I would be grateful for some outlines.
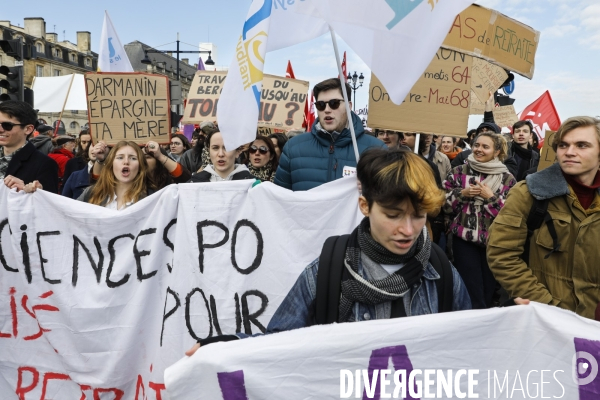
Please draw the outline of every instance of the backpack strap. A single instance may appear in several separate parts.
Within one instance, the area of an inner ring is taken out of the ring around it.
[[[433,242],[430,257],[430,261],[436,272],[440,275],[440,279],[435,281],[438,297],[438,313],[445,312],[449,312],[453,310],[454,292],[453,294],[454,286],[453,273],[451,265],[447,257],[441,248]]]
[[[319,265],[317,279],[315,306],[315,322],[320,325],[337,322],[339,309],[339,302],[341,291],[341,284],[344,267],[344,261],[348,240],[350,235],[342,235],[330,237],[324,243],[319,259]]]
[[[540,228],[545,221],[553,241],[553,248],[545,257],[546,260],[552,253],[559,250],[560,246],[555,228],[551,216],[547,211],[550,199],[540,200],[534,198],[534,200],[527,219],[527,238],[525,243],[523,255],[521,257],[527,264],[529,261],[530,245],[530,241],[534,231]]]

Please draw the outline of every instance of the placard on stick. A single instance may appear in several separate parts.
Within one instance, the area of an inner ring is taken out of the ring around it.
[[[500,127],[512,127],[514,123],[518,122],[519,120],[513,105],[508,105],[506,106],[496,107],[491,111],[493,111],[494,119],[495,123]]]
[[[125,140],[143,144],[150,140],[163,144],[169,143],[170,137],[170,106],[169,83],[168,78],[163,76],[143,73],[109,73],[95,72],[85,74],[89,125],[94,142],[101,140],[110,145]]]
[[[539,42],[539,32],[532,28],[498,12],[478,5],[473,4],[457,15],[453,24],[441,47],[451,49],[485,59],[502,67],[531,79],[535,69],[535,56]]]
[[[301,129],[304,118],[304,104],[306,100],[310,82],[270,75],[264,75],[259,114],[258,127],[284,130],[295,129]],[[207,121],[217,122],[217,110],[221,92],[226,78],[226,72],[212,71],[198,71],[195,76],[190,89],[182,122],[186,124],[195,124]]]
[[[544,144],[540,153],[540,159],[537,171],[540,171],[548,167],[554,163],[556,159],[556,154],[552,146],[556,132],[548,130],[546,130]]]
[[[409,132],[419,132],[446,135],[460,137],[466,137],[470,109],[472,57],[450,50],[440,48],[424,73],[411,90],[401,105],[396,105],[392,103],[385,89],[376,76],[372,74],[369,96],[369,127]]]

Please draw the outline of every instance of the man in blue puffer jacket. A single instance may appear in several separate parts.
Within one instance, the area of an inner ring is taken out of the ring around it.
[[[356,167],[357,163],[354,150],[341,88],[340,79],[332,78],[315,85],[313,90],[318,115],[318,119],[313,126],[311,132],[294,137],[287,142],[281,154],[274,182],[275,184],[294,191],[308,190],[323,184],[342,177],[344,167]],[[358,146],[359,154],[372,147],[387,148],[382,141],[365,133],[360,118],[352,112],[352,118]],[[351,87],[346,83],[346,88],[349,100],[351,93]]]

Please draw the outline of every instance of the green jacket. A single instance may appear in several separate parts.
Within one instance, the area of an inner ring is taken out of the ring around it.
[[[495,277],[511,297],[520,297],[570,310],[581,316],[594,319],[595,311],[600,299],[600,197],[597,193],[591,206],[585,211],[573,191],[564,178],[558,164],[554,164],[546,169],[527,177],[525,182],[520,182],[509,192],[504,206],[490,228],[489,242],[487,248],[487,257],[489,265]],[[553,247],[553,241],[545,223],[533,233],[530,239],[529,266],[520,257],[523,252],[527,234],[526,222],[533,203],[533,196],[538,199],[551,199],[548,206],[548,211],[552,218],[560,245],[559,250],[546,257]]]

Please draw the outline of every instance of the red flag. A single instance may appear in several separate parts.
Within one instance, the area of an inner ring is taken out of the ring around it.
[[[344,54],[342,64],[341,66],[344,77],[346,77],[348,76],[347,69],[346,56],[346,52],[344,52]]]
[[[305,103],[304,120],[302,127],[306,129],[307,133],[311,130],[315,120],[314,108],[314,104],[315,100],[313,92],[311,92],[311,98],[310,107],[308,103],[308,98]]]
[[[547,91],[535,101],[523,110],[520,115],[520,120],[530,120],[534,126],[534,130],[538,137],[539,141],[539,149],[543,146],[545,134],[547,130],[555,131],[559,129],[561,122],[549,92]]]
[[[292,68],[291,61],[288,61],[288,63],[286,71],[286,78],[288,78],[295,79],[295,75]]]

